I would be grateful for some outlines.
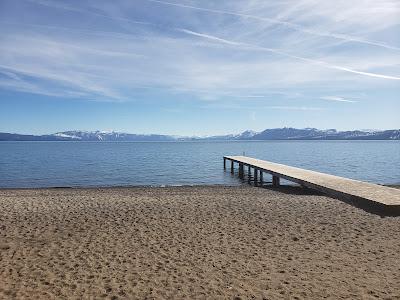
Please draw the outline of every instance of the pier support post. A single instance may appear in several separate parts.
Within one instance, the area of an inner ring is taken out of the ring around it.
[[[251,167],[252,166],[248,165],[248,183],[250,183],[251,179]]]
[[[280,177],[276,176],[273,175],[272,180],[273,186],[275,187],[279,187],[280,185]]]
[[[239,178],[242,179],[244,178],[244,167],[243,163],[239,163]]]
[[[257,186],[258,184],[258,169],[256,168],[254,168],[254,185]]]
[[[234,162],[235,161],[231,160],[231,172],[233,175],[234,171]]]
[[[263,186],[263,172],[264,171],[260,170],[260,186]]]
[[[223,161],[224,170],[226,170],[226,159],[224,156]]]

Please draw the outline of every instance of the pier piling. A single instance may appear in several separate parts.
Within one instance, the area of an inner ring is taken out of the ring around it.
[[[243,163],[239,163],[239,178],[242,179],[244,178],[244,167]]]
[[[304,187],[319,191],[336,198],[340,197],[358,206],[363,207],[389,215],[400,216],[400,189],[393,188],[346,178],[299,168],[289,166],[261,160],[243,156],[224,156],[224,167],[226,159],[231,161],[231,172],[234,173],[234,162],[239,163],[239,176],[242,180],[244,176],[244,166],[248,167],[248,181],[251,182],[251,168],[254,169],[254,186],[263,186],[263,171],[272,175],[272,184],[275,188],[280,186],[280,178],[299,184]]]
[[[273,186],[275,187],[279,187],[280,185],[280,177],[276,176],[273,175],[272,180]]]

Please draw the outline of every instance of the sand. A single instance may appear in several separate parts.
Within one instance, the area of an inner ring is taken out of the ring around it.
[[[17,190],[0,190],[0,298],[57,299],[273,299],[400,299],[400,217],[381,217],[351,206],[338,200],[315,194],[305,194],[295,188],[278,191],[245,186],[241,187],[197,187]]]

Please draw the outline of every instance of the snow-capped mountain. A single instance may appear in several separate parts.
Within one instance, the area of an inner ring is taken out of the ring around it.
[[[400,140],[400,130],[396,130],[374,131],[370,130],[366,131],[361,130],[347,131],[338,131],[334,129],[322,130],[311,128],[300,129],[292,128],[278,128],[274,129],[268,129],[252,137],[253,140]]]
[[[292,128],[276,128],[274,129],[267,129],[261,132],[257,132],[249,130],[243,132],[239,134],[233,134],[217,136],[195,137],[176,136],[152,134],[133,134],[110,131],[71,131],[59,132],[48,135],[26,135],[7,133],[0,133],[0,141],[187,141],[210,140],[400,140],[400,129],[379,131],[375,130],[338,131],[334,129],[322,130],[311,128],[300,129]]]
[[[64,132],[59,132],[51,135],[51,136],[70,139],[70,140],[91,141],[168,141],[175,140],[175,137],[164,135],[160,135],[152,134],[148,135],[142,134],[135,134],[123,133],[111,131],[112,132],[104,131],[68,131]]]
[[[251,130],[247,130],[239,134],[234,136],[235,139],[239,139],[243,140],[248,139],[252,139],[256,134],[257,136],[258,132]]]

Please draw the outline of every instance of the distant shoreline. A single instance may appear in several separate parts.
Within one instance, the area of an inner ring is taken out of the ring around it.
[[[284,127],[280,128],[267,129],[259,132],[248,130],[238,134],[213,135],[205,136],[193,136],[158,134],[137,134],[120,132],[90,131],[73,130],[42,135],[23,134],[0,132],[0,141],[258,141],[281,140],[400,140],[400,129],[380,130],[360,130],[340,131],[333,129],[322,130],[314,128],[297,129],[297,128]]]
[[[315,142],[319,142],[350,141],[358,141],[362,142],[373,141],[388,141],[399,142],[400,139],[280,139],[258,140],[254,139],[250,140],[244,140],[246,139],[238,140],[225,140],[211,139],[213,140],[205,139],[195,139],[191,140],[190,139],[186,140],[170,140],[166,141],[148,140],[116,141],[108,140],[110,141],[92,140],[0,140],[0,142],[63,142],[86,143],[147,143],[175,143],[198,142],[259,142],[263,142],[286,141],[284,142],[293,141]]]

